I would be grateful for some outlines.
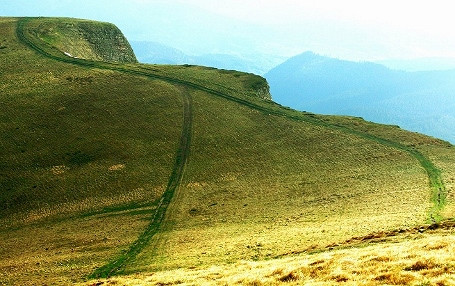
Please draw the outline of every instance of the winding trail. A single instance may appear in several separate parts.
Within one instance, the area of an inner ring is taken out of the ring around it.
[[[126,264],[134,259],[149,243],[152,238],[159,230],[171,201],[181,182],[190,152],[192,129],[192,119],[193,115],[192,100],[188,87],[179,82],[167,80],[182,86],[183,108],[183,116],[182,131],[172,171],[165,191],[161,197],[153,215],[150,219],[149,224],[143,232],[130,246],[127,251],[123,253],[107,264],[95,270],[88,278],[106,278],[117,274]],[[17,30],[17,35],[19,40],[43,56],[62,62],[79,65],[80,66],[106,69],[123,72],[136,75],[144,76],[155,79],[159,78],[151,74],[142,72],[140,73],[132,69],[122,67],[109,63],[97,62],[56,55],[47,51],[25,35],[25,25],[33,18],[23,18],[18,21]]]
[[[447,192],[441,176],[441,173],[431,161],[419,151],[407,145],[350,128],[346,126],[333,124],[319,119],[310,114],[300,113],[291,113],[286,109],[275,103],[269,103],[270,108],[245,99],[236,97],[224,92],[204,86],[198,83],[156,73],[152,70],[142,68],[137,65],[127,65],[74,58],[66,56],[59,50],[44,43],[26,30],[27,23],[35,18],[20,18],[17,24],[17,37],[24,44],[41,55],[57,61],[89,68],[95,68],[111,70],[139,76],[162,80],[183,87],[182,95],[184,100],[183,107],[183,124],[182,133],[173,168],[166,190],[162,196],[159,204],[146,229],[124,254],[92,273],[89,278],[108,277],[117,274],[126,264],[132,260],[147,246],[151,239],[159,230],[170,202],[178,189],[189,157],[192,128],[192,99],[188,89],[195,89],[248,107],[266,114],[284,117],[289,119],[308,123],[347,133],[397,149],[407,153],[418,161],[421,166],[426,172],[431,190],[433,206],[428,214],[430,222],[435,223],[441,221],[442,217],[440,213],[446,203]]]
[[[142,234],[130,245],[129,249],[114,260],[103,266],[95,270],[88,278],[106,278],[114,275],[121,271],[124,266],[129,262],[135,259],[138,254],[147,246],[154,235],[158,232],[163,221],[167,210],[171,201],[178,189],[183,176],[185,167],[189,158],[191,141],[192,127],[192,99],[188,89],[185,88],[183,92],[183,110],[183,125],[179,145],[176,154],[172,172],[168,182],[167,188],[161,197],[158,205],[153,216],[152,216],[148,225]]]

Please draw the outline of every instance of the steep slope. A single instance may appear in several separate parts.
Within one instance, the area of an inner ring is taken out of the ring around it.
[[[455,135],[452,131],[455,127],[455,118],[452,111],[455,106],[453,95],[455,88],[455,70],[426,72],[408,72],[392,70],[380,65],[366,62],[362,63],[353,62],[324,57],[308,52],[292,58],[268,72],[265,76],[270,84],[274,100],[284,105],[294,108],[318,113],[359,116],[372,121],[389,124],[396,124],[406,129],[416,131],[455,142]]]
[[[6,39],[6,48],[0,50],[2,64],[1,101],[5,111],[1,115],[1,162],[0,169],[0,205],[9,207],[1,212],[0,282],[6,284],[70,284],[85,278],[141,271],[235,262],[241,259],[260,260],[340,242],[375,231],[409,227],[453,216],[454,149],[445,142],[405,131],[395,127],[372,124],[356,118],[319,116],[285,109],[269,100],[268,87],[264,79],[250,74],[191,66],[168,66],[110,63],[69,57],[42,41],[34,28],[52,20],[46,19],[1,19],[1,36]]]
[[[85,20],[60,18],[50,18],[46,19],[41,19],[33,28],[34,33],[39,36],[41,40],[58,49],[67,56],[95,60],[113,62],[133,63],[137,62],[136,58],[130,45],[120,30],[115,26],[109,23],[105,23]]]

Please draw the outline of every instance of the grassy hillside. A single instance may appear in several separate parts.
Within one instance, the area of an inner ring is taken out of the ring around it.
[[[182,98],[173,95],[179,94],[178,88],[163,82],[156,82],[111,71],[81,68],[40,57],[15,40],[15,22],[2,20],[2,37],[9,39],[8,47],[2,50],[2,191],[2,218],[14,217],[29,220],[53,214],[61,214],[62,210],[74,211],[100,204],[91,201],[105,201],[105,205],[111,205],[112,201],[120,203],[146,199],[154,201],[164,189],[173,161],[173,155],[180,132]]]
[[[179,268],[206,267],[246,260],[265,260],[318,249],[344,242],[355,236],[365,236],[373,232],[406,229],[454,216],[455,149],[446,142],[389,126],[374,124],[356,118],[320,116],[286,109],[272,102],[265,79],[251,74],[192,66],[169,66],[113,63],[67,57],[43,37],[38,27],[59,27],[60,19],[16,19],[2,18],[0,22],[1,49],[0,100],[4,111],[0,115],[0,205],[0,284],[31,285],[38,283],[69,284],[93,277]]]

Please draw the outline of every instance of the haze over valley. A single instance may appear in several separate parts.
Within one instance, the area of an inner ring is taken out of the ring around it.
[[[273,99],[282,104],[299,110],[327,114],[359,116],[371,121],[389,124],[394,124],[406,129],[423,133],[450,141],[455,143],[455,116],[453,112],[455,108],[455,70],[409,72],[389,69],[382,65],[366,62],[358,62],[346,61],[325,57],[308,52],[292,58],[265,74],[271,88]]]

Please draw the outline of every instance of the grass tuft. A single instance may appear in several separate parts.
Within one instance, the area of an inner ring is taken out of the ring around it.
[[[282,282],[291,282],[299,280],[301,276],[300,275],[295,273],[296,272],[291,272],[279,278],[278,280]]]
[[[420,260],[409,266],[404,268],[404,270],[409,271],[414,271],[429,270],[433,269],[438,266],[436,265],[431,261],[427,260],[422,261]]]

